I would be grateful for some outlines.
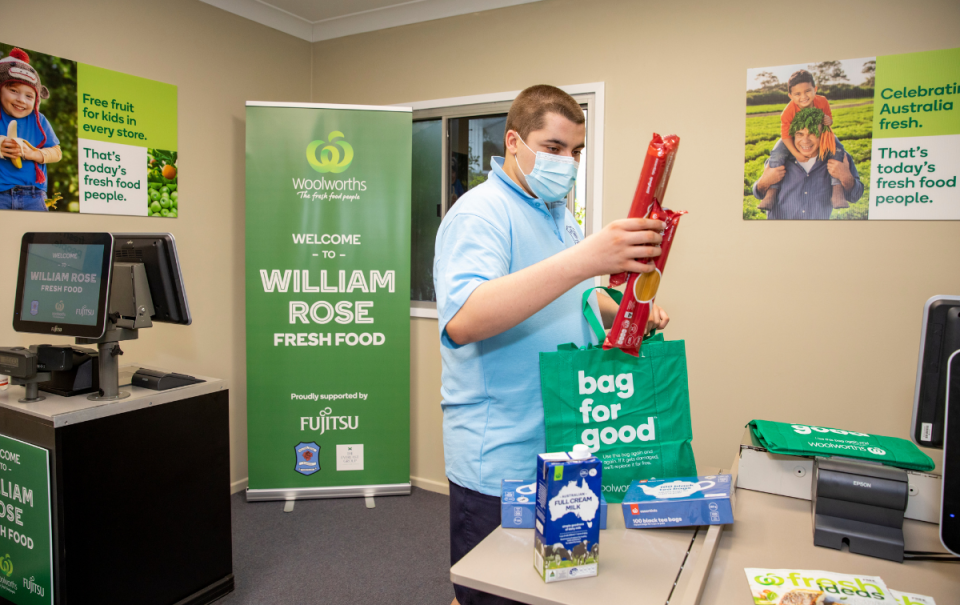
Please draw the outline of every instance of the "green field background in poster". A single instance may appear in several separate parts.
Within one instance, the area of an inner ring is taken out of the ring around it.
[[[4,513],[0,516],[0,596],[17,605],[54,604],[52,579],[53,575],[52,541],[48,451],[12,438],[0,435],[0,504]]]
[[[84,64],[78,63],[77,91],[78,133],[80,138],[113,143],[173,151],[177,149],[177,86]]]
[[[410,320],[409,315],[410,219],[412,121],[410,112],[248,106],[246,128],[246,302],[248,458],[250,490],[409,483]]]

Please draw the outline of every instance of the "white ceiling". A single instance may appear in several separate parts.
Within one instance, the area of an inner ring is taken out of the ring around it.
[[[443,18],[539,1],[534,0],[283,0],[200,0],[205,3],[312,42]]]

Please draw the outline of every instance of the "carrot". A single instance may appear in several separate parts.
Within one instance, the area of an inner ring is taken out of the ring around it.
[[[831,129],[829,126],[823,126],[821,135],[820,136],[820,145],[819,156],[822,161],[829,153],[832,158],[836,151],[836,141]]]

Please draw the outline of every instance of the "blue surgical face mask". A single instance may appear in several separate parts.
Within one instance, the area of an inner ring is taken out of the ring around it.
[[[579,162],[568,156],[562,156],[541,152],[536,152],[536,161],[530,174],[524,174],[515,153],[515,161],[529,188],[540,200],[547,202],[556,202],[565,198],[573,186],[578,172]],[[532,151],[518,134],[518,137],[528,150]]]

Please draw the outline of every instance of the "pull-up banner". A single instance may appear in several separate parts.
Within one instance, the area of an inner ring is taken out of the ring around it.
[[[246,309],[249,500],[410,494],[409,459],[410,325],[409,321],[412,115],[410,108],[247,102],[246,120]]]

